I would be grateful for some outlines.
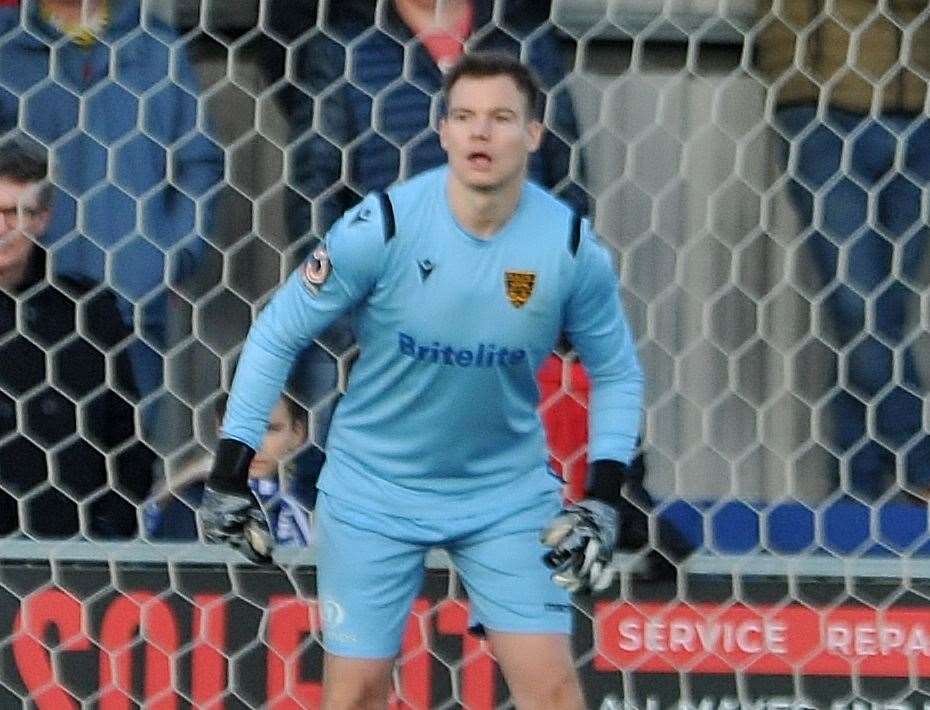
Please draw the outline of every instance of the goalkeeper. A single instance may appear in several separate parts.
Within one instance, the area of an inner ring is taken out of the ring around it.
[[[570,651],[571,613],[569,592],[603,588],[610,582],[609,560],[615,543],[623,472],[632,455],[641,418],[642,378],[611,259],[583,218],[525,178],[528,156],[540,145],[539,90],[530,70],[506,54],[467,54],[447,73],[440,136],[449,163],[366,199],[342,217],[304,265],[295,271],[260,315],[249,334],[235,376],[217,456],[200,512],[206,539],[229,542],[258,561],[272,552],[262,515],[247,486],[247,471],[295,356],[343,312],[352,315],[361,353],[332,421],[315,517],[319,600],[323,615],[325,708],[385,707],[389,693],[392,667],[412,602],[422,584],[425,553],[433,546],[446,548],[468,591],[474,626],[484,629],[518,708],[582,708],[584,703]],[[561,481],[549,472],[535,374],[563,331],[577,349],[592,378],[589,496],[567,510],[560,510]]]

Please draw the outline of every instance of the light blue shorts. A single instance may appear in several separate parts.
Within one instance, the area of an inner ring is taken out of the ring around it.
[[[432,546],[446,549],[463,582],[471,603],[471,623],[498,632],[571,634],[572,616],[569,593],[554,584],[542,559],[545,549],[538,540],[541,529],[558,513],[561,504],[557,493],[516,509],[504,504],[479,516],[433,520],[414,519],[371,512],[320,491],[314,514],[319,606],[322,619],[324,648],[334,655],[365,658],[389,658],[397,655],[413,601],[423,585],[425,556]]]

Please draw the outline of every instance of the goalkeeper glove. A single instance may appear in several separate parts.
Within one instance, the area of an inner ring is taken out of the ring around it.
[[[541,534],[541,542],[552,549],[544,555],[544,561],[552,570],[552,581],[572,592],[600,591],[610,586],[614,573],[611,562],[617,541],[621,518],[617,505],[620,501],[622,485],[626,467],[617,461],[600,460],[592,464],[590,474],[589,497],[562,511]]]
[[[254,451],[243,443],[229,439],[222,439],[219,444],[216,458],[207,483],[199,511],[204,538],[209,542],[228,544],[237,549],[249,559],[257,563],[270,563],[273,546],[273,539],[266,516],[258,500],[247,484],[248,471]]]

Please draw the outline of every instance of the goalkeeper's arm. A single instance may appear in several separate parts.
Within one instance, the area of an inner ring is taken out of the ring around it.
[[[248,473],[255,451],[245,444],[233,439],[220,439],[213,467],[209,476],[199,512],[205,539],[209,542],[229,544],[255,562],[270,562],[273,542],[267,519],[258,500],[248,485]]]
[[[578,351],[591,379],[589,455],[592,461],[587,482],[587,497],[564,511],[542,532],[541,541],[552,549],[545,555],[545,561],[553,570],[553,580],[572,591],[599,590],[609,586],[613,573],[611,561],[619,530],[623,487],[628,467],[623,462],[632,459],[642,410],[643,378],[630,328],[623,313],[618,280],[610,254],[598,241],[587,220],[581,220],[575,241],[575,268],[563,324],[566,337]]]
[[[621,521],[622,488],[627,466],[617,461],[604,459],[593,462],[590,466],[586,498],[562,511],[541,534],[542,543],[551,548],[544,556],[544,561],[552,570],[552,579],[558,584],[573,592],[601,591],[610,585],[614,572],[611,563]]]
[[[389,198],[382,194],[372,194],[343,216],[303,265],[292,274],[263,310],[252,329],[241,354],[224,424],[224,437],[220,442],[201,508],[201,519],[205,537],[211,541],[231,543],[253,559],[264,561],[270,559],[272,543],[264,513],[248,486],[248,470],[256,449],[261,445],[269,415],[279,397],[288,374],[299,352],[336,319],[364,300],[375,287],[386,262],[387,243],[395,225]],[[367,214],[381,215],[381,220],[358,217]]]

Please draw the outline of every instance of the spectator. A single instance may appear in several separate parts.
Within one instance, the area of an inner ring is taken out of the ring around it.
[[[61,538],[79,533],[92,537],[129,537],[136,532],[136,503],[144,499],[150,487],[154,454],[135,439],[133,408],[121,395],[136,395],[131,367],[125,352],[112,356],[113,349],[129,335],[118,313],[113,293],[87,280],[62,277],[52,282],[46,276],[46,253],[41,241],[51,216],[51,191],[46,182],[46,163],[42,153],[19,137],[0,142],[0,360],[0,535],[20,531],[31,536]],[[108,489],[108,472],[112,473],[118,489]]]
[[[551,27],[539,31],[548,21],[550,2],[510,0],[504,5],[504,16],[510,34],[493,24],[494,0],[390,0],[378,4],[378,18],[372,3],[349,2],[330,5],[324,28],[336,38],[321,34],[313,36],[299,51],[295,74],[300,87],[315,97],[318,128],[313,124],[312,104],[296,102],[292,108],[297,141],[290,165],[292,183],[304,196],[318,202],[316,222],[312,222],[309,202],[290,210],[292,234],[324,233],[335,219],[368,192],[384,189],[396,181],[444,163],[445,158],[430,120],[442,81],[442,70],[459,57],[466,43],[477,49],[498,49],[518,53],[521,40],[527,40],[527,58],[548,91],[565,77],[561,49]],[[581,208],[587,203],[583,192],[570,178],[570,146],[578,134],[573,107],[566,89],[556,93],[548,114],[549,130],[540,151],[531,157],[530,178],[555,190]],[[349,151],[344,171],[342,151]]]
[[[801,219],[811,230],[806,244],[822,284],[817,284],[830,320],[826,337],[839,355],[837,378],[843,389],[832,396],[827,409],[827,436],[834,452],[850,455],[847,490],[868,499],[878,497],[894,481],[897,457],[903,457],[906,483],[918,489],[929,485],[927,438],[922,433],[922,389],[909,343],[915,324],[909,317],[912,305],[918,305],[919,271],[928,234],[921,217],[922,196],[930,178],[930,130],[925,107],[930,59],[930,32],[923,0],[891,0],[881,3],[852,0],[782,3],[773,11],[771,0],[762,0],[761,9],[766,22],[758,38],[758,62],[776,92],[774,126],[791,142],[786,161],[791,174],[790,197]],[[906,456],[908,445],[923,442]]]
[[[261,449],[252,461],[249,470],[249,485],[261,503],[277,544],[306,546],[310,542],[309,511],[315,500],[300,497],[301,486],[295,484],[293,465],[288,459],[307,439],[307,414],[291,397],[283,396],[272,412],[268,430]],[[191,463],[170,486],[159,491],[147,507],[149,533],[152,538],[167,540],[196,540],[198,536],[195,511],[200,505],[203,496],[205,481],[213,462],[211,456],[203,456]],[[226,396],[218,400],[216,411],[216,423],[218,428],[225,414]]]
[[[0,131],[18,126],[52,149],[56,170],[52,180],[59,188],[47,232],[54,272],[100,282],[106,273],[110,286],[126,300],[120,304],[127,323],[139,323],[139,333],[156,348],[164,348],[168,313],[166,283],[185,277],[194,269],[204,249],[196,234],[195,202],[222,178],[222,155],[218,147],[200,132],[197,120],[197,82],[185,48],[174,32],[153,17],[142,18],[139,0],[37,0],[0,11]],[[161,385],[161,357],[137,339],[131,351],[141,392],[147,395]],[[134,319],[133,306],[140,311]]]

